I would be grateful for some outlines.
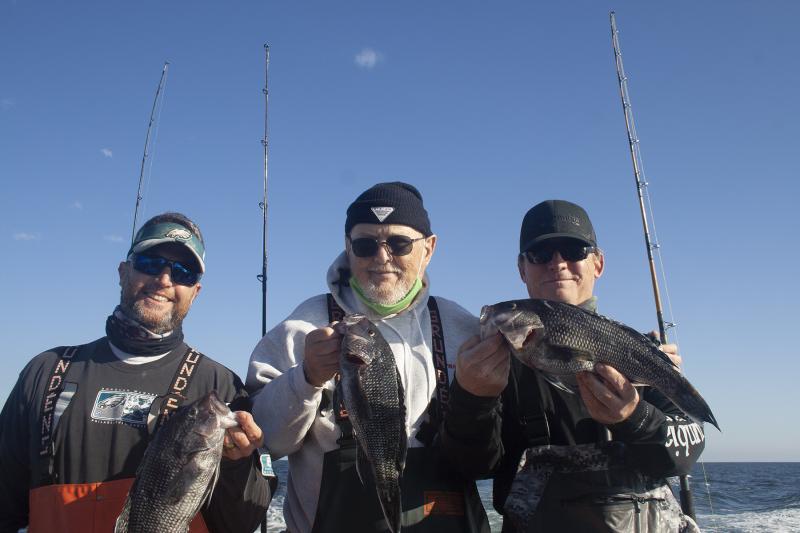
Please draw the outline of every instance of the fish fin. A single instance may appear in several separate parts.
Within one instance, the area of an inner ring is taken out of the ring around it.
[[[388,484],[383,490],[378,489],[378,499],[389,529],[393,533],[399,532],[401,528],[402,514],[402,503],[399,482],[396,480]]]
[[[398,386],[399,419],[401,426],[399,449],[399,456],[397,462],[398,471],[401,477],[404,471],[408,445],[408,436],[406,432],[406,418],[405,393],[399,372],[395,367]]]
[[[358,443],[357,448],[356,473],[363,486],[366,486],[372,479],[370,462],[361,445]]]
[[[131,504],[131,500],[129,495],[125,501],[124,507],[123,508],[115,523],[114,533],[127,533]]]
[[[560,377],[546,373],[542,373],[542,375],[546,381],[558,389],[571,394],[577,394],[577,387],[573,385],[562,380]]]

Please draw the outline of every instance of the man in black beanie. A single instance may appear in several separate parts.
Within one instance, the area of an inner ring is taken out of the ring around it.
[[[460,354],[448,412],[441,438],[448,457],[466,474],[473,477],[494,476],[494,507],[504,515],[503,532],[519,530],[504,509],[525,448],[549,445],[557,447],[598,444],[612,439],[624,453],[621,466],[569,472],[556,471],[549,477],[537,507],[530,510],[525,531],[659,532],[668,531],[696,531],[682,515],[664,477],[688,473],[704,447],[703,431],[658,391],[648,387],[638,391],[625,376],[609,365],[597,365],[594,371],[577,374],[578,392],[572,393],[552,385],[543,375],[494,348],[498,335],[482,341],[473,338],[470,349]],[[588,214],[581,206],[562,200],[547,200],[532,207],[525,215],[521,226],[517,267],[529,297],[570,303],[596,313],[595,284],[605,269],[605,260]],[[676,345],[661,345],[677,366],[680,362]]]
[[[430,281],[425,272],[437,244],[420,191],[405,182],[379,183],[360,194],[347,209],[344,231],[344,250],[328,270],[327,280],[330,293],[318,295],[304,302],[260,341],[251,358],[246,386],[255,393],[253,415],[264,430],[265,443],[274,457],[288,456],[290,473],[284,507],[287,530],[298,533],[385,531],[391,525],[384,517],[372,481],[356,472],[356,447],[349,420],[336,403],[334,375],[338,372],[342,336],[330,326],[346,314],[359,313],[368,316],[389,344],[396,360],[397,374],[386,379],[400,379],[404,391],[405,429],[408,450],[401,484],[403,529],[424,532],[489,532],[488,522],[473,481],[469,481],[453,471],[442,458],[436,433],[446,405],[458,347],[478,331],[478,319],[447,299],[430,296]]]

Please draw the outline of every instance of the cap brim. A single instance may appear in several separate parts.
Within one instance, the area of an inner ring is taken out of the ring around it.
[[[521,249],[521,254],[531,249],[542,242],[553,239],[562,238],[567,238],[579,241],[584,243],[588,246],[596,246],[596,244],[584,238],[573,233],[566,233],[563,232],[559,233],[552,233],[541,235],[527,242]]]
[[[182,245],[185,248],[191,252],[199,268],[200,274],[205,272],[204,260],[199,255],[196,250],[186,243],[170,238],[156,238],[154,239],[147,239],[139,242],[131,248],[131,253],[141,253],[160,244],[170,243]]]

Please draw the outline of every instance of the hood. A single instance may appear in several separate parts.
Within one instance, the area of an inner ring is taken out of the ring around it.
[[[395,315],[381,316],[363,304],[354,293],[348,284],[349,268],[346,252],[343,251],[333,262],[328,270],[326,278],[328,289],[336,301],[347,314],[356,313],[364,314],[372,321],[377,321],[405,314],[421,306],[426,307],[430,289],[430,284],[427,272],[422,276],[423,287],[409,306]],[[344,273],[345,279],[341,279]]]

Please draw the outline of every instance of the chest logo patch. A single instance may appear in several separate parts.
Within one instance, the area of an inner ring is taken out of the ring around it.
[[[156,395],[152,394],[123,390],[100,389],[95,400],[91,415],[92,420],[102,423],[120,423],[135,426],[146,426],[149,412]]]

